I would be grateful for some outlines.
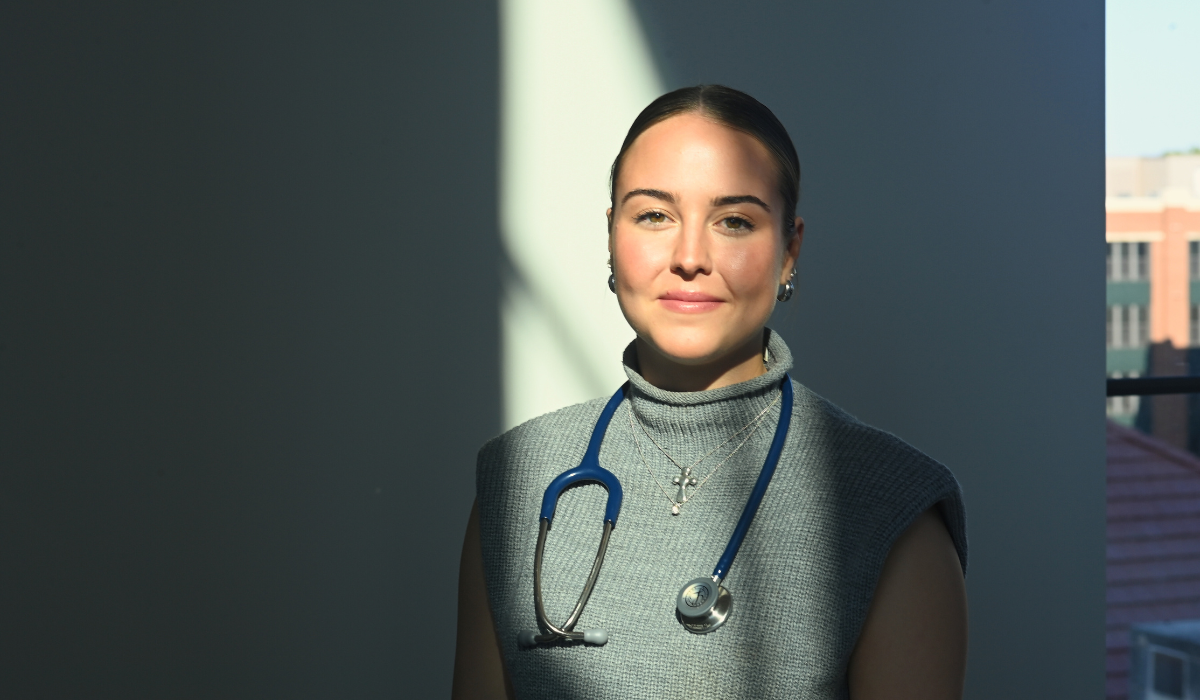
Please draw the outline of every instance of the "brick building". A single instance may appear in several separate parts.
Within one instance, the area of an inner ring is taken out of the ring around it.
[[[1173,155],[1157,158],[1106,158],[1107,334],[1106,370],[1109,377],[1188,374],[1200,369],[1200,353],[1188,350],[1200,345],[1200,155]],[[1189,415],[1200,413],[1189,409],[1194,400],[1182,396],[1156,398],[1151,402],[1139,401],[1137,397],[1109,398],[1108,417],[1125,425],[1134,425],[1177,446],[1197,448],[1188,432]]]

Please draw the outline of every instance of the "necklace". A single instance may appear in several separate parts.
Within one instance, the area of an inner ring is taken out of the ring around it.
[[[758,414],[745,425],[737,430],[721,443],[686,467],[683,466],[668,453],[649,432],[636,414],[631,399],[629,411],[630,430],[640,457],[653,479],[672,506],[671,515],[680,515],[681,506],[695,496],[707,481],[715,475],[727,461],[739,451],[757,431],[764,417],[782,396],[782,391]],[[645,457],[633,425],[635,418],[642,431],[667,459],[680,470],[680,475],[673,479],[671,483],[679,487],[674,498],[667,490],[658,480]],[[693,469],[749,428],[749,431],[737,446],[714,468],[702,480],[692,475]],[[692,487],[691,494],[686,491],[687,487]]]

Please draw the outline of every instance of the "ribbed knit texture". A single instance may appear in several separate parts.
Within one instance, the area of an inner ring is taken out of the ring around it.
[[[520,650],[515,641],[518,631],[536,628],[533,597],[533,560],[543,490],[556,475],[578,464],[607,396],[529,421],[488,442],[478,454],[477,487],[486,582],[505,660],[518,698],[609,698],[621,700],[675,698],[847,698],[846,670],[891,543],[921,512],[938,505],[966,570],[965,510],[957,482],[946,468],[888,433],[866,426],[797,382],[788,438],[776,474],[724,585],[733,595],[732,615],[723,627],[705,636],[688,633],[675,618],[675,596],[686,581],[710,574],[726,545],[765,459],[778,420],[779,402],[772,407],[753,436],[674,517],[660,486],[675,494],[670,481],[679,472],[630,420],[630,406],[661,446],[686,467],[752,419],[778,395],[781,378],[792,365],[791,353],[778,335],[770,333],[768,373],[749,381],[711,391],[680,393],[656,389],[638,374],[632,343],[624,358],[632,389],[608,427],[599,459],[624,485],[624,501],[597,584],[576,630],[603,628],[611,638],[606,646],[562,645]],[[543,592],[550,620],[560,625],[577,601],[599,544],[606,493],[599,485],[583,485],[562,494],[548,539],[543,570]],[[695,468],[702,479],[740,443],[740,435]],[[631,432],[636,430],[649,470],[639,455]]]

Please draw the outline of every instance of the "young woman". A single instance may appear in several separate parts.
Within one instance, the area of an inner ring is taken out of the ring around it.
[[[562,409],[523,424],[484,445],[477,463],[477,495],[462,554],[454,698],[747,698],[960,699],[966,658],[965,517],[959,486],[946,468],[887,433],[868,427],[788,377],[793,357],[781,338],[764,327],[776,303],[790,298],[805,223],[795,215],[800,171],[793,143],[771,111],[746,94],[720,86],[700,86],[671,92],[650,104],[634,122],[613,165],[608,225],[612,291],[636,336],[622,359],[630,382],[616,396]],[[598,460],[624,492],[616,522],[601,525],[616,486],[586,482],[562,492],[550,519],[539,520],[547,485],[584,458],[594,431],[600,440]],[[578,619],[567,621],[587,586],[603,530],[608,539],[602,566]]]

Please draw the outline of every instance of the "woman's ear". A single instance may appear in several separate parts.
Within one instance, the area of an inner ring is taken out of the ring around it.
[[[785,283],[796,267],[804,232],[804,222],[802,218],[797,216],[794,223],[794,233],[787,242],[784,259],[781,284]]]
[[[610,269],[612,266],[612,252],[613,248],[612,237],[612,207],[606,210],[608,237],[608,242],[607,246],[609,255],[608,262]]]

